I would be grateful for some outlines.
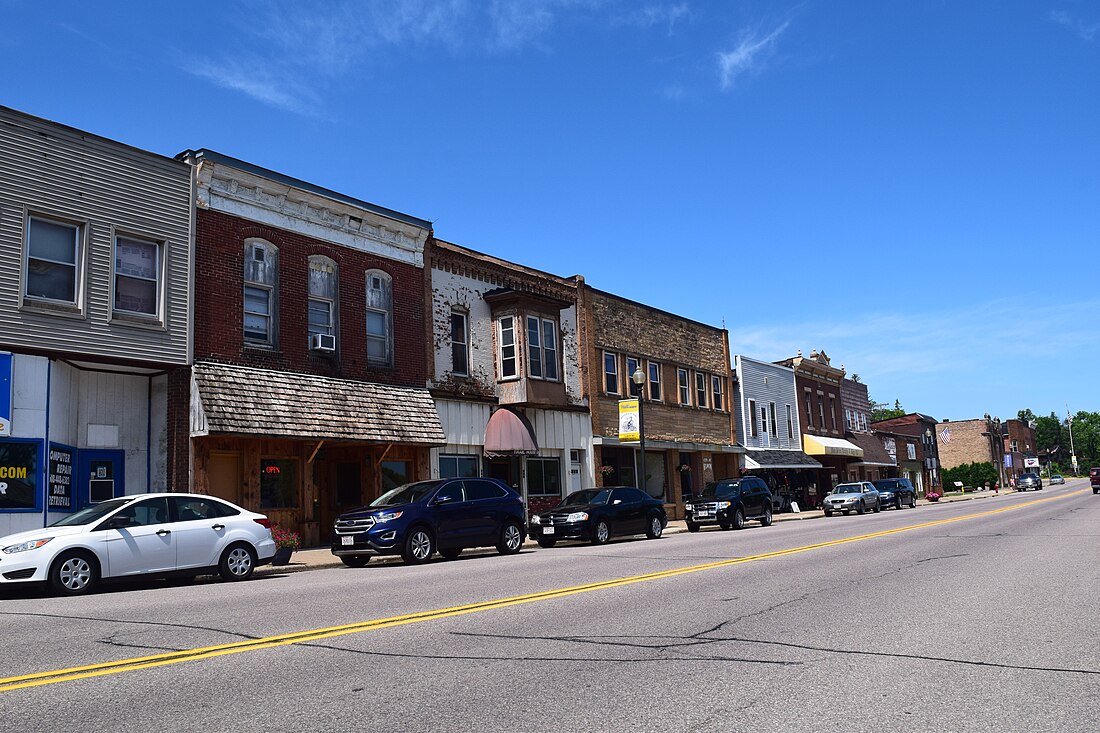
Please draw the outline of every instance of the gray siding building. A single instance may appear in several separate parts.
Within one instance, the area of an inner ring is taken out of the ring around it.
[[[0,489],[0,534],[36,526],[110,496],[167,488],[167,372],[190,362],[190,300],[193,243],[192,170],[187,164],[0,106],[0,330],[0,462],[9,478]]]

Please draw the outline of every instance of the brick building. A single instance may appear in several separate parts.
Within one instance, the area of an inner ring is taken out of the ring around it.
[[[823,467],[816,472],[817,479],[806,487],[808,506],[818,506],[826,494],[838,483],[849,480],[853,474],[849,467],[863,459],[864,450],[844,438],[845,428],[841,398],[841,388],[846,370],[831,365],[831,361],[825,352],[814,351],[806,358],[800,350],[796,356],[775,363],[794,368],[796,389],[804,452],[819,461]]]
[[[1002,424],[1004,463],[1006,479],[1010,486],[1014,484],[1019,475],[1026,472],[1039,472],[1035,430],[1026,422],[1016,419],[1009,419]],[[1027,458],[1036,460],[1036,465],[1031,467],[1024,465]]]
[[[730,407],[730,355],[727,331],[586,286],[580,289],[581,379],[590,405],[597,481],[602,485],[641,485],[650,494],[664,499],[673,517],[682,517],[683,496],[699,490],[707,481],[739,475],[738,456],[744,449],[737,446]],[[641,399],[645,460],[644,481],[639,481],[640,443],[619,441],[619,401],[632,398]],[[639,387],[631,377],[638,369],[644,377]]]
[[[1000,421],[987,415],[982,418],[957,421],[944,421],[937,424],[936,428],[939,456],[943,469],[950,469],[967,463],[988,462],[998,469],[1004,486],[1004,444]]]
[[[894,477],[897,472],[897,456],[888,452],[882,440],[874,434],[869,422],[871,409],[867,384],[844,378],[841,384],[841,402],[844,411],[845,429],[845,439],[860,447],[863,452],[861,460],[849,464],[848,480],[858,480],[873,481],[881,478]]]
[[[432,288],[432,325],[429,354],[430,389],[447,436],[445,446],[432,449],[432,476],[489,476],[503,480],[521,493],[532,513],[554,506],[566,493],[594,485],[591,420],[581,384],[578,335],[578,288],[583,279],[559,277],[433,238],[428,249]]]
[[[941,485],[940,470],[939,441],[937,441],[937,422],[935,418],[921,413],[911,413],[898,417],[871,423],[871,428],[885,437],[897,438],[904,436],[915,438],[917,445],[914,452],[921,458],[919,469],[913,466],[908,449],[903,447],[900,451],[899,471],[905,471],[901,474],[910,479],[915,487],[926,491]],[[908,474],[919,470],[919,481]]]
[[[175,411],[173,446],[178,453],[176,486],[191,485],[195,491],[218,495],[264,513],[288,528],[299,529],[309,545],[324,540],[335,516],[401,483],[430,476],[429,447],[443,443],[442,427],[427,389],[427,279],[423,256],[431,224],[207,150],[197,150],[177,156],[194,166],[197,179],[194,308],[194,364],[188,376],[173,379],[173,399],[185,409]]]

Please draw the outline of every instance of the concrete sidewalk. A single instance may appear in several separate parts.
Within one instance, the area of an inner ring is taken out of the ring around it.
[[[333,555],[328,546],[294,551],[290,564],[283,566],[275,566],[267,565],[257,568],[256,574],[281,574],[328,568],[343,567],[340,559]],[[1001,496],[1010,496],[1016,493],[1012,490],[998,493],[991,490],[945,496],[937,503],[948,503]],[[793,521],[799,521],[825,518],[820,508],[793,513],[782,513],[774,516],[774,522],[779,523]],[[686,522],[682,520],[670,520],[664,532],[665,536],[687,532]],[[371,557],[370,564],[390,564],[403,562],[400,556]],[[493,548],[479,548],[464,551],[463,555],[473,556],[495,554]],[[524,548],[537,548],[537,543],[529,539],[525,543]],[[933,503],[920,498],[917,503],[918,507]]]

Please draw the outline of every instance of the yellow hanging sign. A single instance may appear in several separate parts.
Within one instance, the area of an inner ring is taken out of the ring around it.
[[[641,434],[640,435],[639,399],[627,399],[619,401],[619,440],[622,442],[640,442]]]

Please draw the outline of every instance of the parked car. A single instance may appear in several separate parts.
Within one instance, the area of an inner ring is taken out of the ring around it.
[[[45,582],[58,594],[77,595],[89,592],[104,579],[139,576],[219,574],[228,581],[249,579],[256,566],[269,563],[276,552],[267,517],[247,510],[223,500],[203,495],[156,493],[121,497],[97,503],[60,519],[48,527],[21,532],[0,538],[0,583]]]
[[[1055,474],[1050,477],[1049,482],[1050,485],[1065,485],[1065,480],[1063,476],[1058,474]]]
[[[1100,494],[1100,466],[1095,468],[1091,468],[1089,472],[1090,484],[1095,494]]]
[[[560,540],[576,540],[589,541],[597,545],[606,543],[614,536],[645,534],[650,539],[660,538],[667,523],[667,515],[662,501],[654,498],[635,487],[617,486],[582,490],[570,494],[553,509],[530,516],[530,534],[542,548],[552,547]]]
[[[1029,489],[1040,490],[1043,486],[1042,481],[1038,474],[1034,473],[1023,473],[1016,479],[1016,490],[1021,492]]]
[[[486,478],[450,478],[416,482],[397,487],[385,493],[366,506],[340,515],[335,522],[331,551],[348,567],[364,567],[374,555],[401,555],[406,564],[419,564],[427,561],[438,551],[446,559],[456,559],[465,548],[494,547],[502,554],[519,553],[525,538],[524,508],[521,497],[502,481]]]
[[[833,513],[842,512],[846,515],[853,511],[859,514],[863,514],[869,509],[877,513],[881,508],[878,491],[872,483],[863,481],[838,484],[823,500],[824,513],[826,517],[832,516]]]
[[[910,480],[905,478],[876,479],[872,483],[879,493],[879,502],[883,508],[893,507],[899,510],[904,506],[915,508],[916,504],[916,492]]]
[[[771,526],[773,519],[773,507],[771,493],[766,483],[758,477],[747,476],[739,479],[727,479],[707,484],[702,493],[685,506],[687,528],[691,532],[697,532],[703,524],[716,524],[723,529],[742,529],[747,520],[759,520],[762,526]]]

